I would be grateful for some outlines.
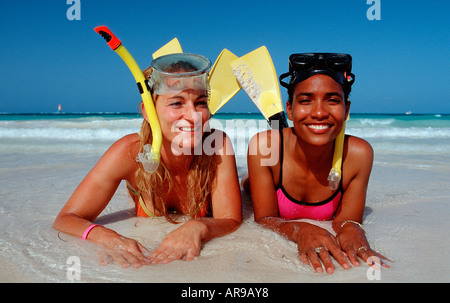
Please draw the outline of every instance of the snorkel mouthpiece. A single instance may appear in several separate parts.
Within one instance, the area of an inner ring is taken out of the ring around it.
[[[334,166],[331,170],[327,179],[329,183],[329,187],[333,190],[337,190],[338,187],[340,182],[341,177],[341,173],[342,172],[338,171]]]
[[[155,152],[151,145],[150,144],[146,144],[145,146],[144,144],[143,152],[138,154],[137,159],[136,157],[136,162],[141,162],[145,171],[149,173],[152,173],[156,171],[159,165],[160,161],[160,154]]]

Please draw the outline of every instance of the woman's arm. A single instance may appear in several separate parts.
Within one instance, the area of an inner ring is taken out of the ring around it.
[[[271,217],[278,217],[278,207],[272,167],[279,161],[279,143],[280,137],[277,131],[268,130],[257,134],[250,140],[248,150],[247,161],[250,189],[254,211],[254,220],[259,223],[262,218]],[[271,161],[272,166],[269,166],[267,160],[272,158],[276,160]]]
[[[121,181],[127,178],[134,169],[133,165],[136,165],[130,154],[130,147],[136,140],[136,135],[129,135],[114,143],[101,158],[76,189],[58,215],[53,224],[54,228],[62,232],[76,236],[81,238],[88,227],[92,225],[94,221],[107,205],[117,189]],[[133,240],[123,237],[114,231],[103,226],[97,226],[91,230],[87,238],[96,243],[101,244],[112,249],[119,247],[124,247],[123,252],[119,253],[115,259],[120,264],[127,267],[131,264],[136,267],[146,263],[142,253],[148,253],[140,244]]]
[[[275,159],[279,159],[279,136],[278,131],[269,131],[260,133],[253,137],[249,144],[248,162],[249,178],[251,192],[254,209],[255,221],[267,228],[271,229],[290,240],[297,243],[300,260],[307,264],[311,263],[317,272],[322,272],[322,265],[315,248],[326,247],[326,251],[330,251],[343,268],[349,268],[349,265],[334,238],[329,232],[317,226],[304,222],[299,222],[286,220],[279,218],[278,207],[274,178],[274,170],[276,175],[279,169],[275,170],[271,167],[263,164],[270,158]],[[334,272],[334,267],[328,253],[323,255],[322,261],[328,273]]]
[[[270,130],[256,134],[250,141],[249,144],[247,159],[250,189],[254,211],[254,220],[258,223],[267,228],[271,229],[292,241],[297,243],[299,229],[310,224],[291,221],[287,221],[279,217],[278,206],[274,177],[274,170],[273,166],[279,161],[280,143],[280,137],[278,131]],[[275,159],[275,161],[267,161],[268,159]],[[267,165],[270,162],[271,166]]]
[[[162,263],[168,263],[174,260],[180,259],[191,260],[200,254],[202,243],[210,240],[230,233],[237,229],[242,221],[241,196],[234,153],[232,145],[225,133],[215,130],[212,135],[217,136],[215,140],[221,140],[223,143],[221,148],[215,151],[218,162],[215,181],[211,196],[213,218],[198,218],[189,220],[179,228],[168,234],[162,243],[153,253],[150,257],[151,264]]]
[[[373,163],[373,150],[369,143],[362,139],[351,136],[346,137],[347,154],[344,161],[344,167],[343,169],[345,178],[348,178],[345,183],[345,189],[340,206],[332,224],[333,228],[337,234],[336,237],[343,251],[345,251],[351,263],[356,266],[359,266],[358,255],[364,262],[368,263],[370,257],[374,256],[386,260],[386,258],[371,249],[365,235],[365,232],[362,226],[363,213],[365,208],[366,194]],[[389,266],[381,262],[382,266],[389,267]]]

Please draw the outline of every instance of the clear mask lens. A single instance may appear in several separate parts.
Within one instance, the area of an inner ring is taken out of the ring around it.
[[[151,65],[153,70],[149,82],[150,87],[152,88],[153,92],[159,95],[176,94],[184,90],[190,89],[208,91],[208,76],[211,66],[210,60],[203,56],[192,54],[181,53],[179,54],[172,54],[160,57],[154,60]]]

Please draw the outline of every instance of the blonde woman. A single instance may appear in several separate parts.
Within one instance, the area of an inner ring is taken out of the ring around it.
[[[174,54],[161,57],[153,61],[151,67],[144,72],[149,80],[155,107],[162,131],[161,162],[156,172],[152,174],[146,172],[141,163],[136,161],[138,154],[142,152],[146,144],[152,144],[152,135],[143,104],[141,106],[144,117],[140,133],[130,134],[120,139],[111,146],[80,184],[58,215],[53,225],[56,230],[80,237],[102,245],[108,249],[115,262],[125,267],[139,267],[146,264],[167,263],[178,259],[191,260],[200,254],[203,242],[225,235],[237,229],[242,220],[241,209],[241,199],[234,154],[231,143],[225,133],[217,130],[205,131],[204,127],[211,116],[208,107],[208,75],[211,64],[209,60],[202,56],[190,54]],[[157,249],[151,252],[135,240],[125,237],[110,229],[93,223],[97,217],[107,205],[123,179],[127,182],[128,189],[136,204],[136,216],[165,216],[170,222],[176,223],[170,213],[175,213],[189,216],[189,220],[167,235]],[[207,147],[215,150],[205,150],[203,142],[216,142]],[[158,60],[172,63],[158,68]]]

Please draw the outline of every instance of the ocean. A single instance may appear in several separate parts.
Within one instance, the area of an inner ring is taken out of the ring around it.
[[[88,151],[112,142],[127,134],[139,131],[142,119],[138,114],[126,113],[104,114],[0,114],[0,152],[7,150],[11,151],[19,147],[23,151],[30,149],[55,149],[60,151],[69,150]],[[362,114],[352,114],[346,126],[346,133],[360,137],[370,142],[377,153],[408,153],[439,154],[446,155],[450,149],[450,115]],[[239,155],[245,149],[250,137],[258,132],[270,128],[260,113],[235,114],[229,113],[217,113],[211,121],[211,126],[225,131],[230,137]]]
[[[335,262],[336,272],[332,275],[314,273],[298,259],[295,244],[254,222],[250,195],[243,192],[243,224],[235,233],[205,243],[200,256],[191,262],[177,261],[165,265],[149,266],[138,269],[124,269],[117,265],[100,266],[92,243],[59,233],[52,228],[53,221],[74,190],[110,145],[122,136],[139,131],[142,118],[136,113],[64,114],[0,114],[0,282],[191,282],[370,282],[366,264],[345,271]],[[450,247],[447,232],[450,228],[448,202],[450,198],[450,115],[425,115],[351,114],[345,133],[363,138],[371,144],[376,155],[369,185],[363,222],[371,247],[395,261],[390,269],[381,270],[381,282],[450,282],[450,261],[441,255]],[[136,218],[133,214],[133,205],[127,193],[125,185],[121,184],[111,201],[99,217],[98,222],[126,236],[137,240],[150,250],[156,249],[167,233],[177,227],[161,219]],[[235,147],[238,174],[241,179],[247,172],[246,157],[248,141],[255,134],[270,127],[260,114],[241,114],[217,113],[210,122],[211,127],[225,130]],[[72,265],[74,260],[81,266],[75,277]],[[323,227],[331,229],[331,222],[325,221]]]

